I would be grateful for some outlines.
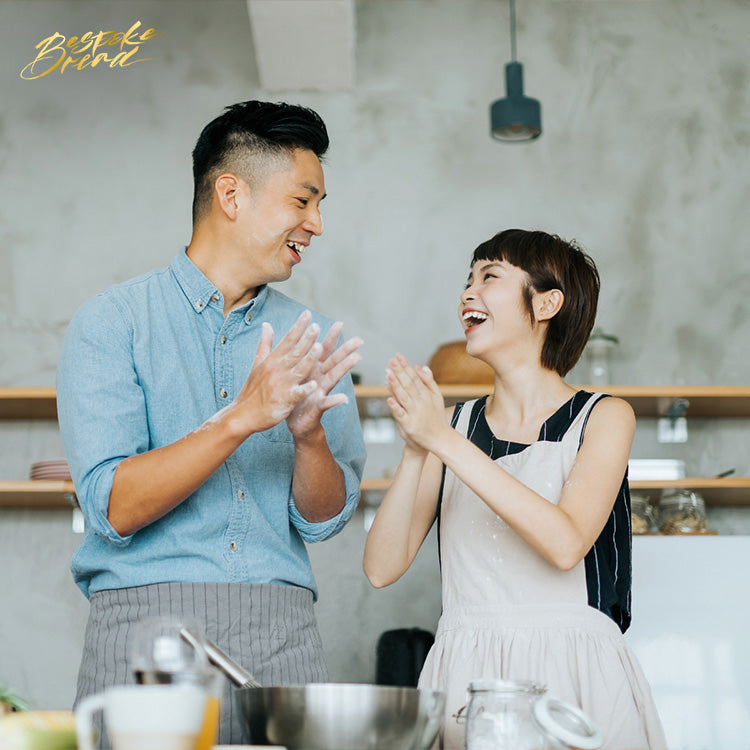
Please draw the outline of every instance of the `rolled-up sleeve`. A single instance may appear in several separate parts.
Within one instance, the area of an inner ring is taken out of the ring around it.
[[[134,369],[132,351],[132,324],[128,321],[126,311],[117,307],[114,300],[100,295],[86,302],[74,316],[66,334],[58,367],[56,388],[59,425],[78,500],[91,532],[117,546],[127,546],[132,538],[120,536],[107,520],[108,504],[116,468],[124,458],[148,450],[148,427],[145,399]]]

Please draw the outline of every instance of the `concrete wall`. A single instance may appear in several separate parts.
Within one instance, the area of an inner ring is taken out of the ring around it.
[[[325,230],[284,290],[346,323],[346,332],[364,336],[363,382],[382,383],[387,358],[397,350],[423,363],[440,343],[461,336],[454,311],[473,247],[508,225],[544,229],[581,241],[597,261],[604,282],[598,324],[621,339],[612,364],[614,382],[649,384],[746,384],[750,370],[747,255],[750,149],[750,67],[747,54],[750,8],[740,0],[530,0],[518,4],[518,59],[524,63],[526,93],[542,101],[544,134],[535,144],[501,145],[488,136],[488,105],[504,95],[503,67],[509,58],[507,3],[496,0],[358,0],[355,89],[333,93],[264,91],[259,86],[244,0],[109,0],[1,0],[0,16],[0,386],[51,385],[66,324],[81,302],[110,284],[167,263],[190,236],[191,171],[189,155],[200,129],[227,104],[249,98],[287,99],[315,107],[328,123],[333,145],[326,166]],[[0,683],[13,684],[40,707],[67,707],[72,697],[86,604],[69,579],[68,564],[77,543],[67,511],[0,511]],[[365,525],[361,511],[340,536],[310,550],[322,593],[318,613],[335,680],[371,681],[377,635],[388,627],[434,627],[439,613],[439,581],[432,537],[406,578],[386,591],[373,592],[360,574]],[[136,20],[163,33],[143,45],[147,61],[122,69],[69,70],[29,81],[18,76],[41,40],[54,32],[79,36],[89,29],[126,29]],[[660,446],[648,421],[640,428],[633,456],[685,458],[690,474],[750,473],[746,422],[693,423],[688,444]],[[62,454],[54,424],[0,423],[0,479],[25,478],[30,463]],[[749,511],[716,511],[714,524],[727,534],[747,530]],[[367,473],[377,477],[398,459],[396,445],[373,447]],[[316,39],[289,38],[288,53],[305,65],[305,49]],[[570,380],[586,381],[585,361]]]

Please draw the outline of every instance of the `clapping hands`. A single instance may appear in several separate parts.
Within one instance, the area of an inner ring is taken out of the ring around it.
[[[446,426],[444,400],[440,390],[429,368],[421,366],[411,366],[404,356],[399,354],[389,361],[389,368],[386,372],[386,383],[391,394],[387,402],[400,434],[406,443],[408,449],[418,452],[428,452],[440,433]]]
[[[311,317],[310,311],[304,311],[274,350],[273,346],[274,332],[269,323],[263,323],[261,337],[250,373],[235,401],[229,407],[243,436],[269,429],[285,419],[299,402],[303,400],[316,389],[317,383],[309,377],[321,358],[322,346],[316,342],[320,330],[318,324],[310,323]]]
[[[362,358],[356,351],[363,342],[357,337],[350,339],[337,349],[336,345],[342,328],[342,323],[334,323],[321,344],[316,341],[321,331],[319,325],[311,322],[311,312],[305,311],[274,349],[273,345],[274,333],[269,323],[264,323],[260,341],[250,374],[232,407],[241,420],[243,432],[247,434],[266,430],[285,420],[294,437],[304,437],[320,426],[320,418],[325,411],[348,400],[345,394],[329,395],[331,390]]]
[[[336,321],[323,339],[319,358],[312,368],[307,380],[301,385],[310,389],[305,397],[296,403],[292,411],[286,418],[287,426],[294,437],[303,438],[317,428],[323,413],[333,407],[347,402],[347,395],[341,394],[329,395],[331,391],[342,378],[361,360],[361,356],[356,350],[364,343],[360,337],[354,337],[348,340],[337,349],[336,345],[340,336],[343,324]]]

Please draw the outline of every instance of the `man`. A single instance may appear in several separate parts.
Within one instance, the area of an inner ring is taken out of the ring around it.
[[[194,190],[192,239],[168,267],[115,286],[85,303],[72,320],[64,344],[57,377],[59,419],[66,452],[87,524],[82,543],[73,558],[71,571],[91,606],[78,682],[78,699],[110,685],[134,681],[127,660],[128,635],[134,622],[157,613],[198,620],[208,636],[267,685],[326,680],[327,670],[313,611],[316,588],[305,545],[335,535],[354,513],[365,454],[348,371],[359,361],[360,338],[339,344],[341,326],[295,302],[267,285],[287,279],[322,228],[319,206],[326,194],[321,159],[329,144],[325,125],[315,112],[298,106],[251,101],[233,105],[204,128],[193,151]],[[223,702],[220,743],[241,743],[240,723],[228,696]],[[287,332],[274,349],[274,331]]]

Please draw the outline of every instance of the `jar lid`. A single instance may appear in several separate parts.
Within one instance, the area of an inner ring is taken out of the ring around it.
[[[551,738],[567,747],[582,750],[596,750],[602,746],[603,739],[597,726],[585,713],[576,707],[552,697],[541,697],[535,704],[533,709],[535,719],[540,726]]]
[[[651,507],[650,501],[648,497],[640,495],[631,495],[631,508],[642,508]]]
[[[692,507],[703,510],[705,509],[705,503],[703,497],[699,494],[693,491],[684,489],[664,490],[659,500],[659,506],[662,510],[675,508]]]
[[[471,681],[468,688],[469,692],[476,692],[489,691],[498,692],[517,693],[521,692],[541,696],[546,692],[547,688],[532,681],[518,681],[490,678],[488,679],[480,679]]]

